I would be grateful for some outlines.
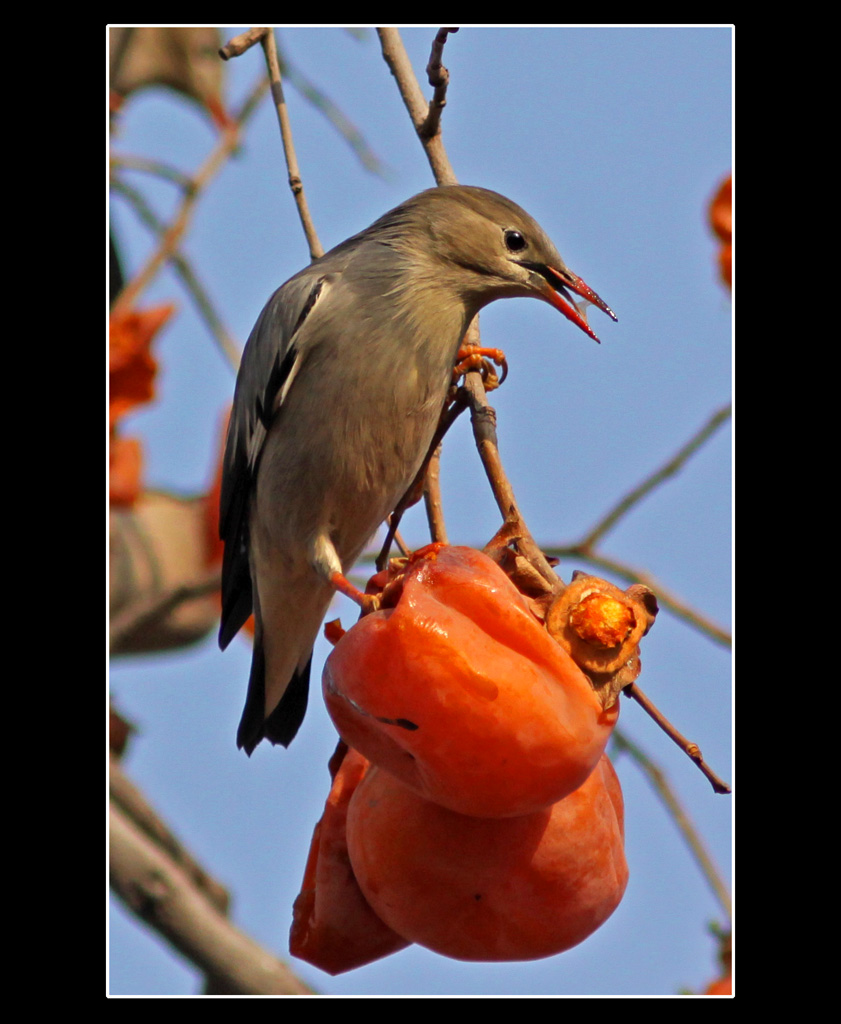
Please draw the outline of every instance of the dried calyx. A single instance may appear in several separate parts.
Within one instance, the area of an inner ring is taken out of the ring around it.
[[[546,613],[546,627],[551,636],[563,647],[581,669],[590,677],[606,708],[614,704],[620,691],[636,679],[640,672],[639,642],[654,622],[658,609],[656,598],[650,588],[636,584],[623,591],[608,581],[580,572],[575,572],[571,582],[553,602]]]

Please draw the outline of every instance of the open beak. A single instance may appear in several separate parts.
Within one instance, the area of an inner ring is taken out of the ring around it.
[[[586,304],[594,304],[616,322],[618,318],[604,301],[581,279],[566,269],[560,271],[546,265],[536,265],[532,268],[536,270],[546,279],[545,287],[540,287],[540,295],[598,343],[598,338],[589,325],[586,318]],[[569,293],[573,292],[586,301],[578,305]]]

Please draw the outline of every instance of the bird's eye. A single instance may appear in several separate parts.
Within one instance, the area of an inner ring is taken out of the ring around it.
[[[519,252],[526,248],[528,243],[522,234],[515,230],[506,230],[504,236],[505,243],[510,252]]]

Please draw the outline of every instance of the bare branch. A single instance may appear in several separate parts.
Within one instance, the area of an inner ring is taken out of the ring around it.
[[[131,910],[169,942],[171,946],[213,979],[215,989],[234,994],[313,994],[287,966],[234,926],[193,882],[184,869],[131,821],[116,804],[111,804],[109,817],[110,875],[112,888]]]
[[[434,89],[433,99],[430,101],[428,114],[423,124],[417,131],[422,138],[430,138],[440,132],[440,122],[441,114],[446,103],[446,94],[449,81],[449,73],[442,63],[443,49],[449,34],[459,32],[459,28],[440,28],[433,43],[430,58],[426,69],[429,83]]]
[[[394,534],[394,541],[403,557],[407,557],[411,553],[411,549],[404,541],[399,531],[395,529]]]
[[[146,629],[167,616],[180,605],[188,601],[206,597],[221,590],[221,569],[212,567],[205,577],[192,583],[178,585],[164,592],[134,602],[112,619],[110,625],[110,646],[112,653],[119,653],[135,633]]]
[[[324,253],[308,208],[296,156],[288,110],[283,92],[280,69],[274,32],[268,30],[261,39],[269,72],[272,93],[278,118],[288,173],[288,181],[294,197],[310,251],[311,260],[316,260]]]
[[[440,132],[430,136],[424,136],[422,132],[429,116],[429,106],[424,97],[413,70],[398,30],[392,27],[378,27],[377,31],[380,39],[383,56],[395,79],[402,97],[425,151],[437,184],[457,184],[457,179],[445,151]]]
[[[641,691],[636,683],[632,683],[624,688],[623,692],[629,697],[637,701],[646,712],[660,727],[694,762],[710,782],[715,792],[721,794],[729,794],[731,789],[706,763],[697,744],[686,739],[665,717],[648,697]]]
[[[448,430],[466,407],[466,401],[463,389],[459,389],[453,402],[448,408],[446,403],[440,421],[423,462],[412,483],[398,503],[389,519],[386,537],[375,563],[379,572],[385,567],[391,545],[404,512],[409,507],[422,496],[425,478],[429,467]],[[433,525],[430,521],[430,530],[433,531]]]
[[[687,461],[733,413],[729,403],[711,415],[706,423],[663,465],[624,496],[592,529],[579,543],[578,547],[583,550],[589,550],[634,506],[650,493],[661,482],[679,471]]]
[[[222,913],[228,913],[230,899],[226,888],[208,874],[177,838],[148,802],[142,792],[127,776],[114,756],[110,759],[109,782],[110,799],[127,817],[138,828],[178,865],[190,879],[193,885]]]
[[[286,55],[279,51],[278,58],[281,72],[296,90],[323,115],[342,136],[365,168],[375,174],[383,175],[384,171],[383,163],[370,148],[362,134],[335,103],[291,63]]]
[[[172,257],[188,227],[194,207],[205,187],[236,149],[241,131],[254,109],[265,88],[264,80],[255,85],[237,117],[222,132],[215,148],[193,179],[194,189],[185,196],[173,220],[163,233],[159,246],[151,255],[142,269],[126,286],[117,298],[112,309],[112,314],[116,316],[129,312],[135,305],[140,295],[155,277],[165,262]]]
[[[205,289],[200,283],[189,262],[178,249],[170,254],[169,260],[181,279],[185,287],[192,297],[197,310],[204,321],[221,352],[234,371],[238,369],[240,358],[240,349],[228,332]],[[140,219],[161,239],[165,231],[165,227],[148,204],[142,194],[120,179],[115,177],[111,184],[112,189],[129,201]]]
[[[360,133],[331,100],[293,66],[286,57],[278,52],[277,57],[280,75],[285,75],[293,85],[304,97],[321,111],[348,142],[365,167],[375,173],[381,173],[381,163],[369,148]],[[258,42],[263,42],[265,36],[272,30],[267,27],[253,28],[229,41],[218,53],[225,60],[241,55]]]
[[[110,157],[110,167],[123,168],[153,175],[172,182],[188,194],[195,190],[195,182],[178,168],[162,161],[111,152]]]
[[[265,35],[271,31],[269,27],[253,27],[245,32],[233,38],[219,50],[219,54],[220,58],[226,61],[234,57],[240,56],[257,43],[262,42]]]
[[[561,588],[562,582],[548,562],[526,526],[519,511],[511,484],[504,471],[499,453],[496,432],[496,412],[487,402],[481,374],[477,369],[465,374],[465,388],[469,399],[475,441],[502,518],[507,521],[517,520],[516,539],[518,550],[540,574],[553,590]]]
[[[444,519],[440,483],[440,463],[441,445],[439,444],[429,462],[424,483],[424,500],[430,531],[430,535],[433,542],[449,543]]]
[[[702,874],[728,918],[732,918],[732,902],[727,888],[703,841],[702,837],[677,797],[664,772],[640,747],[628,739],[620,730],[616,729],[612,734],[611,742],[616,750],[630,754],[649,780],[677,826],[697,863]]]

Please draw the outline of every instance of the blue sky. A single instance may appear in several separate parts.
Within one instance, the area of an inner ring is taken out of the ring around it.
[[[464,27],[447,42],[444,61],[452,77],[443,121],[445,146],[460,182],[496,189],[518,202],[542,224],[567,262],[618,313],[618,325],[591,309],[598,346],[545,304],[521,299],[495,303],[481,314],[483,343],[506,350],[511,374],[491,400],[497,410],[501,453],[529,528],[544,546],[572,541],[694,433],[731,395],[731,300],[715,274],[716,247],[705,218],[708,201],[732,165],[731,27]],[[249,644],[238,638],[223,655],[211,636],[192,650],[116,661],[109,683],[120,709],[140,727],[125,768],[200,861],[232,892],[235,923],[282,958],[313,826],[322,811],[335,735],[321,704],[318,683],[327,644],[317,646],[309,716],[289,751],[262,744],[250,760],[234,745],[251,660]],[[625,794],[629,888],[615,915],[589,941],[557,957],[532,963],[464,964],[415,947],[336,979],[294,960],[299,975],[325,995],[667,995],[701,988],[715,976],[715,947],[706,927],[723,916],[667,814],[634,764],[620,756],[615,763]],[[280,28],[279,44],[296,67],[340,105],[387,167],[384,178],[368,173],[331,126],[289,86],[286,90],[308,202],[326,250],[434,181],[372,30],[360,41],[338,28]],[[275,116],[266,100],[247,128],[241,151],[218,175],[198,205],[184,250],[240,346],[270,293],[309,260],[289,190]],[[707,617],[729,628],[731,597],[731,436],[727,425],[682,470],[627,516],[602,544],[604,554],[646,570]],[[144,439],[147,485],[191,494],[206,491],[215,464],[218,426],[235,382],[175,276],[166,269],[142,296],[141,306],[176,300],[179,312],[155,344],[162,372],[155,404],[130,416],[123,431]],[[731,661],[727,651],[664,611],[643,644],[641,687],[731,782]],[[158,158],[194,173],[215,144],[214,128],[190,106],[162,91],[136,97],[126,109],[114,151]],[[633,703],[624,700],[619,726],[663,767],[728,883],[730,879],[732,798],[714,795],[706,780]],[[198,975],[112,901],[110,921],[110,991],[115,994],[190,994],[201,990]],[[448,437],[441,471],[445,512],[452,542],[483,546],[500,524],[464,417]],[[150,252],[150,235],[119,198],[111,206],[112,223],[130,274]],[[257,48],[227,65],[229,101],[238,106],[262,68]],[[404,41],[427,96],[424,72],[436,26],[402,29]],[[132,175],[165,221],[178,202],[172,185]],[[409,543],[425,543],[424,518],[416,508],[403,521]],[[339,600],[335,611],[349,624],[355,612]],[[564,579],[582,563],[561,564]]]

